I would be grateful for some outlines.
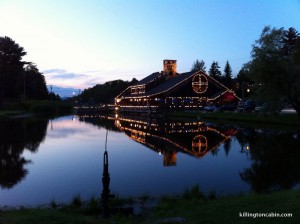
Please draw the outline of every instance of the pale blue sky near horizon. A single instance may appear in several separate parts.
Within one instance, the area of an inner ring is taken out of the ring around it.
[[[130,80],[134,78],[141,79],[154,72],[162,70],[162,60],[167,59],[176,59],[178,72],[185,72],[190,70],[193,63],[196,59],[205,60],[207,71],[213,61],[218,61],[222,71],[227,60],[231,65],[235,76],[238,72],[242,65],[250,60],[251,45],[258,39],[263,28],[268,25],[278,28],[282,27],[286,29],[293,27],[300,31],[300,0],[165,0],[39,0],[0,0],[0,36],[9,36],[27,50],[27,55],[22,59],[34,62],[44,74],[48,85],[52,85],[84,89],[106,81],[117,79]]]

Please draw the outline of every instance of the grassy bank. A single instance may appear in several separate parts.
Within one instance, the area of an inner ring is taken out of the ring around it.
[[[300,121],[299,117],[295,114],[274,114],[252,113],[244,113],[224,112],[170,112],[165,115],[169,118],[189,118],[201,120],[207,120],[220,121],[224,122],[224,121],[236,123],[252,123],[256,124],[277,125],[282,125],[287,126],[300,127]]]
[[[177,216],[185,218],[188,223],[233,223],[300,223],[300,212],[299,208],[300,200],[300,190],[296,191],[287,191],[261,195],[253,194],[245,196],[240,196],[224,197],[213,200],[204,200],[200,198],[187,198],[177,199],[167,198],[163,200],[156,210],[155,215],[155,219],[160,219],[166,217],[172,217]],[[259,213],[292,213],[293,217],[291,218],[243,218],[239,217],[240,212]]]
[[[0,224],[5,223],[16,224],[20,223],[24,224],[47,223],[66,223],[64,224],[73,223],[156,223],[179,223],[175,221],[181,220],[185,221],[184,223],[194,224],[203,223],[295,223],[300,223],[300,212],[299,208],[300,200],[300,190],[292,190],[267,194],[263,194],[259,195],[255,194],[240,196],[226,196],[216,199],[213,194],[206,197],[198,190],[194,188],[186,192],[180,197],[162,197],[157,207],[146,212],[149,215],[133,216],[126,217],[119,215],[112,216],[110,220],[105,220],[98,214],[89,214],[86,209],[67,206],[60,208],[45,208],[25,209],[6,211],[0,211]],[[292,217],[281,218],[251,217],[239,217],[239,214],[244,212],[253,213],[292,213]],[[181,217],[176,219],[173,217]]]
[[[16,116],[26,113],[26,111],[18,110],[0,110],[0,117],[9,117]]]
[[[53,101],[24,101],[26,102],[18,103],[9,103],[5,105],[2,105],[2,107],[0,110],[0,117],[9,117],[20,116],[23,114],[29,114],[27,113],[36,114],[40,114],[54,116],[62,114],[69,114],[72,112],[73,106],[72,104],[63,102]]]
[[[108,220],[104,219],[100,216],[93,216],[87,215],[77,209],[72,208],[66,209],[23,209],[16,211],[0,212],[0,224],[42,224],[40,223],[49,224],[97,224],[102,223],[106,224],[113,223],[138,223],[135,218],[125,217],[120,217],[116,216]]]

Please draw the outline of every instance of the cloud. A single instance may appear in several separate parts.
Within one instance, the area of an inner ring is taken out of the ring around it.
[[[69,71],[65,69],[56,68],[54,69],[48,69],[42,70],[46,80],[48,86],[56,86],[66,88],[70,88],[81,89],[81,90],[92,87],[98,84],[102,84],[108,81],[119,79],[130,81],[134,78],[140,79],[146,76],[142,74],[138,75],[133,75],[138,72],[118,69],[109,70],[105,71],[101,70],[88,70],[76,72],[72,71]],[[58,93],[61,95],[69,95],[69,93]]]
[[[68,79],[80,78],[87,77],[88,77],[87,75],[83,74],[67,73],[63,74],[57,74],[52,76],[52,78]]]
[[[63,69],[46,69],[48,70],[43,70],[44,75],[45,74],[48,74],[51,73],[49,74],[54,73],[63,73],[67,71]]]
[[[77,73],[75,73],[69,72],[63,69],[50,69],[48,70],[44,70],[43,72],[47,78],[54,79],[68,79],[83,78],[87,78],[88,76],[87,74]]]
[[[105,76],[103,71],[99,71],[93,70],[95,71],[75,72],[71,72],[64,69],[56,68],[54,69],[46,69],[41,71],[44,75],[48,86],[53,85],[51,86],[56,86],[64,88],[68,88],[83,89],[91,87],[104,81],[102,77],[104,77]],[[65,93],[61,94],[60,92],[60,95],[65,95]]]

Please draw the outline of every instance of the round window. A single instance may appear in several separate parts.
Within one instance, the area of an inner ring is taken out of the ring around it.
[[[208,86],[208,81],[206,77],[202,74],[198,74],[194,76],[192,82],[192,87],[194,91],[194,92],[199,93],[203,93],[207,90]]]

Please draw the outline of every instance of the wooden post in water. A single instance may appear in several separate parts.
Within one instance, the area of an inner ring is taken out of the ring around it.
[[[103,160],[103,172],[102,181],[103,187],[101,196],[103,211],[103,218],[106,219],[110,217],[109,204],[109,198],[114,198],[114,194],[110,194],[109,183],[110,185],[110,176],[108,166],[109,165],[108,161],[107,142],[108,129],[106,133],[105,150]]]

